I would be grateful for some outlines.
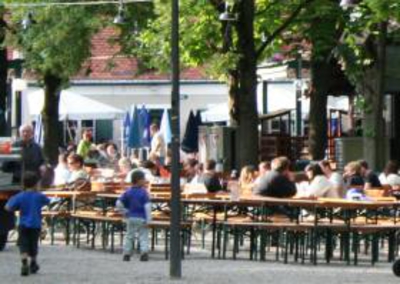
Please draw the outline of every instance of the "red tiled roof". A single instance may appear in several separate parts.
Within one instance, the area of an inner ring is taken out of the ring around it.
[[[92,57],[88,61],[80,74],[73,79],[78,80],[127,80],[131,79],[142,80],[156,80],[169,79],[171,74],[161,74],[155,71],[137,74],[137,59],[117,54],[120,52],[120,47],[116,44],[109,43],[110,41],[118,35],[116,30],[110,27],[104,29],[94,36],[92,40]],[[181,71],[181,79],[192,80],[207,79],[200,68],[190,68]]]
[[[170,74],[160,74],[159,72],[155,71],[137,74],[137,59],[118,54],[120,51],[120,47],[116,44],[111,44],[109,40],[116,36],[117,36],[117,31],[111,27],[109,27],[104,29],[94,36],[92,40],[92,56],[84,65],[81,72],[72,79],[79,80],[166,80],[170,79]],[[204,75],[202,68],[189,68],[181,71],[181,79],[186,80],[199,80],[210,79]],[[13,60],[13,50],[9,48],[7,51],[8,60]],[[32,78],[34,77],[33,73],[27,71],[25,76]]]

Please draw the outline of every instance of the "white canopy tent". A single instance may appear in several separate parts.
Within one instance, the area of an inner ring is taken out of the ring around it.
[[[229,119],[229,115],[228,104],[226,103],[223,103],[219,104],[209,105],[207,110],[201,112],[201,115],[202,121],[207,123],[212,122],[227,122]]]
[[[124,114],[122,110],[102,103],[69,91],[63,90],[61,93],[59,107],[59,120],[90,120],[113,119],[121,119]],[[43,89],[27,94],[28,111],[30,118],[36,118],[42,111],[44,103],[44,90]]]

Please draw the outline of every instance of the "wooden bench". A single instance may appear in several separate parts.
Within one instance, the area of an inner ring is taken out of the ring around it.
[[[47,221],[50,228],[50,241],[52,246],[54,244],[55,236],[55,227],[57,223],[63,220],[66,222],[65,229],[65,241],[68,246],[70,239],[69,237],[70,233],[70,216],[71,216],[70,212],[64,211],[42,211],[42,218]]]
[[[276,252],[275,256],[276,260],[279,260],[279,251],[280,243],[283,243],[284,255],[284,263],[287,263],[288,259],[289,237],[293,236],[298,248],[299,242],[300,240],[302,249],[301,254],[304,263],[305,250],[304,247],[306,246],[305,242],[304,235],[310,234],[314,227],[314,224],[300,224],[292,222],[278,222],[274,223],[268,222],[232,220],[227,221],[222,223],[223,238],[222,245],[222,258],[226,258],[227,245],[229,232],[233,235],[233,251],[232,258],[236,259],[239,248],[239,239],[248,232],[250,233],[250,260],[256,258],[256,252],[258,251],[257,244],[257,239],[260,238],[260,244],[259,248],[260,256],[260,260],[265,260],[266,253],[267,239],[271,238],[274,240],[276,247]],[[296,250],[295,259],[297,262],[298,254],[298,250]]]
[[[91,235],[91,247],[95,249],[96,224],[100,223],[102,226],[102,245],[105,250],[108,241],[108,237],[111,236],[111,252],[115,251],[115,245],[114,234],[119,230],[121,238],[121,246],[122,244],[122,239],[124,224],[124,219],[120,216],[109,216],[103,215],[93,212],[81,212],[77,213],[71,214],[71,218],[79,223],[77,225],[75,221],[74,232],[74,243],[76,243],[77,247],[80,247],[80,222],[86,222],[87,234],[87,243],[89,243],[89,235]],[[156,241],[157,231],[161,230],[165,232],[165,257],[168,258],[169,254],[169,240],[170,220],[153,220],[147,225],[152,232],[151,247],[154,251]],[[191,228],[192,224],[191,222],[181,222],[182,238],[183,243],[182,248],[182,254],[183,252],[185,242],[187,246],[187,253],[190,253]]]

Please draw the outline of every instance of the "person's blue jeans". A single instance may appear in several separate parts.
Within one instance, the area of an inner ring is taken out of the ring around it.
[[[148,230],[146,222],[144,219],[131,217],[125,220],[126,223],[127,233],[124,240],[124,244],[123,251],[124,255],[131,255],[133,250],[133,244],[135,239],[139,234],[139,240],[140,250],[141,254],[148,253],[149,249],[148,240]]]

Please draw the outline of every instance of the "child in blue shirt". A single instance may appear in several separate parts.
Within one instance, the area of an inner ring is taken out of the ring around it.
[[[7,203],[5,207],[7,211],[20,211],[19,222],[19,228],[18,226],[19,233],[18,242],[20,250],[22,264],[21,273],[22,276],[26,276],[30,273],[34,274],[40,269],[37,263],[38,245],[41,229],[41,220],[42,222],[41,210],[43,206],[48,205],[50,200],[43,194],[36,189],[39,179],[36,173],[32,172],[25,172],[22,178],[23,182],[24,191],[12,197]],[[30,264],[28,267],[28,258],[30,258]]]
[[[148,261],[148,253],[149,249],[148,240],[148,224],[151,220],[151,205],[148,193],[144,186],[146,185],[145,174],[139,170],[132,171],[130,176],[132,185],[128,190],[123,193],[117,201],[116,207],[124,213],[127,230],[127,233],[125,237],[123,251],[123,261],[130,261],[130,257],[132,253],[134,240],[137,233],[139,233],[139,240],[141,257],[140,258],[141,261]]]

